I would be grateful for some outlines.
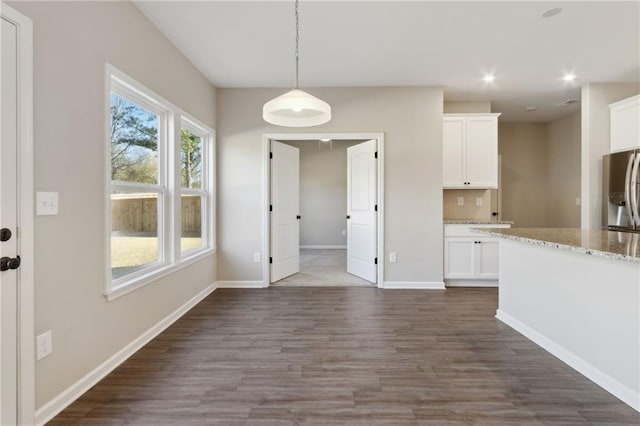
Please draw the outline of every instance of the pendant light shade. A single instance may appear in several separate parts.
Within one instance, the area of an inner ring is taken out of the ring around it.
[[[263,119],[268,122],[275,125],[290,127],[307,127],[321,125],[331,120],[331,108],[329,104],[299,89],[294,89],[264,104],[263,111]]]
[[[275,125],[289,127],[307,127],[321,125],[331,120],[331,108],[329,104],[299,89],[298,85],[299,77],[299,19],[298,6],[299,0],[295,0],[296,37],[295,42],[296,47],[295,52],[295,84],[293,89],[286,93],[265,103],[263,107],[263,119],[267,122]]]

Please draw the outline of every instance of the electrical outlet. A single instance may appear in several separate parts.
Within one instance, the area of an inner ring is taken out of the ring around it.
[[[390,254],[389,252],[389,257],[390,263],[396,263],[397,261],[397,256],[396,252],[391,252]]]
[[[47,356],[51,354],[53,349],[52,344],[52,331],[50,330],[37,336],[36,340],[36,344],[37,360],[40,360]]]
[[[458,206],[463,206],[464,204],[464,197],[459,197],[458,196],[457,201]]]
[[[343,229],[341,232],[342,236],[346,236],[346,230]]]
[[[476,197],[476,206],[482,206],[483,204],[483,198],[481,197]]]
[[[253,259],[254,263],[258,263],[261,262],[261,253],[257,252],[256,251],[253,255]]]
[[[36,216],[53,215],[58,215],[58,210],[59,194],[56,192],[44,192],[38,191],[36,194]]]

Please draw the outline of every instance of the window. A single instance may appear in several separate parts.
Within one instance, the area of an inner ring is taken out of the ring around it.
[[[108,227],[110,244],[106,295],[113,298],[154,280],[213,251],[213,164],[214,146],[213,131],[120,72],[108,65],[108,144],[109,194]]]
[[[202,160],[208,156],[207,147],[210,145],[206,131],[188,119],[183,117],[180,134],[181,184],[181,250],[183,255],[187,255],[191,252],[202,248],[207,241],[206,235],[208,226],[206,210],[209,203],[208,196],[208,164],[203,164]]]

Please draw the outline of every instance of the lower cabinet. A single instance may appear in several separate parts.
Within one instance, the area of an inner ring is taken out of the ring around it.
[[[472,233],[469,228],[488,227],[509,227],[509,225],[487,225],[445,225],[444,254],[444,277],[446,286],[481,286],[492,287],[498,285],[499,270],[498,266],[498,239]],[[454,226],[455,228],[446,229],[450,226]]]

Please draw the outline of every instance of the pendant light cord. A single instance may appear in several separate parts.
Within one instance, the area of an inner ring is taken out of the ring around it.
[[[295,84],[294,89],[298,89],[299,85],[299,11],[298,13],[299,0],[295,0],[295,14],[296,26],[295,49]]]

